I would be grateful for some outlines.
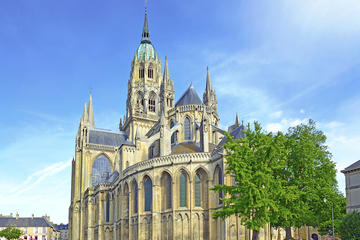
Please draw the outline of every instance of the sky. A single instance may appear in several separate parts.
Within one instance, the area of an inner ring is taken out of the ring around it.
[[[360,44],[360,0],[256,0],[229,0],[225,1],[207,0],[182,1],[148,0],[148,12],[151,40],[162,61],[167,57],[171,76],[175,85],[175,96],[177,100],[192,82],[200,97],[205,89],[206,67],[209,66],[211,79],[217,95],[221,127],[225,129],[234,122],[236,111],[244,122],[259,121],[267,131],[285,131],[289,127],[305,122],[310,118],[316,121],[318,126],[327,136],[327,143],[335,161],[340,192],[345,192],[344,176],[340,171],[360,158]],[[20,216],[49,215],[55,223],[67,223],[70,200],[71,160],[75,152],[75,138],[84,103],[92,91],[96,127],[117,130],[120,117],[125,114],[127,87],[132,59],[141,39],[141,34],[144,18],[144,1],[96,0],[91,1],[79,0],[5,0],[0,2],[0,137],[0,213],[7,214],[19,212]]]

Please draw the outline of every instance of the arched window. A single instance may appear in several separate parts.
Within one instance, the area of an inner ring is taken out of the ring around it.
[[[94,187],[98,185],[100,183],[105,181],[111,174],[111,165],[108,159],[103,155],[100,155],[94,162],[92,168],[92,186]]]
[[[187,117],[186,116],[184,123],[184,136],[185,140],[191,140],[191,132],[190,119]]]
[[[140,68],[139,71],[139,78],[144,78],[144,68]]]
[[[151,66],[148,68],[148,77],[152,79],[153,77],[153,70]]]
[[[179,186],[180,192],[179,191],[180,200],[180,207],[186,207],[187,205],[187,176],[185,172],[182,172],[180,176],[180,188]]]
[[[133,200],[133,212],[134,214],[138,213],[138,186],[135,180],[133,183],[133,196],[132,194]]]
[[[223,185],[223,177],[221,168],[218,165],[215,170],[215,184],[218,185]],[[218,194],[218,199],[219,199],[218,203],[221,204],[222,204],[222,202],[221,198],[223,198],[223,193],[221,190]]]
[[[156,108],[155,109],[156,99],[156,94],[152,92],[149,97],[148,104],[149,104],[148,108],[150,112],[155,112]]]
[[[171,144],[175,144],[176,140],[176,132],[174,132],[171,136]],[[170,124],[170,129],[174,127],[175,123],[174,125],[174,121],[171,121]]]
[[[136,111],[139,112],[143,112],[144,107],[144,103],[143,94],[141,92],[137,92],[136,99]]]
[[[201,205],[201,180],[199,172],[198,174],[197,172],[194,178],[195,190],[195,206],[196,206],[200,207]]]
[[[171,177],[167,172],[163,172],[162,176],[161,177],[161,198],[162,200],[161,205],[161,209],[164,210],[172,208],[172,181]]]
[[[144,205],[144,210],[147,211],[151,211],[152,209],[152,183],[150,178],[149,177],[145,177],[144,182],[144,193],[145,198]]]
[[[110,198],[108,193],[106,196],[106,206],[105,221],[108,222],[109,222],[110,218]]]

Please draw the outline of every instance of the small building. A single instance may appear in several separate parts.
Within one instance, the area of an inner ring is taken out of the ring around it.
[[[9,216],[0,215],[0,231],[8,227],[15,227],[23,231],[24,235],[19,238],[25,240],[55,240],[56,234],[56,229],[49,220],[49,216],[38,217],[34,217],[34,213],[31,217],[19,217],[18,213],[14,218],[11,213]]]
[[[64,224],[60,223],[62,224],[55,224],[55,227],[58,233],[57,240],[68,240],[68,224]]]
[[[360,212],[360,160],[359,160],[341,171],[345,176],[346,182],[346,208],[347,212],[353,211],[355,210]]]

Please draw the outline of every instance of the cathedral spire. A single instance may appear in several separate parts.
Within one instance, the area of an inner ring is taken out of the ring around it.
[[[167,60],[167,56],[165,56],[165,64],[163,78],[163,83],[169,82],[170,80],[170,76],[168,66]]]
[[[90,126],[90,127],[94,128],[94,113],[93,108],[92,97],[92,93],[90,92],[89,100],[88,111],[88,118]]]
[[[83,114],[81,120],[84,124],[85,123],[88,121],[88,114],[86,102],[84,103],[84,107]]]
[[[147,12],[147,7],[145,7],[145,16],[143,29],[142,34],[142,42],[150,42],[150,33],[148,25]]]
[[[239,118],[238,117],[238,113],[236,113],[235,125],[238,126],[240,126]]]
[[[207,70],[206,85],[206,92],[209,93],[212,91],[211,81],[210,78],[209,69],[207,66]]]

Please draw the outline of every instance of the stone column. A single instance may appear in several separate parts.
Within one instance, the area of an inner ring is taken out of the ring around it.
[[[99,200],[99,220],[98,218],[99,223],[98,230],[98,239],[105,239],[103,226],[104,224],[104,194],[102,193],[100,193]]]

